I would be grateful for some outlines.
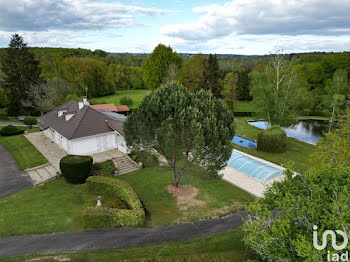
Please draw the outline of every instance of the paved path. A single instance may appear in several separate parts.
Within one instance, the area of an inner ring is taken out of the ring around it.
[[[10,122],[0,122],[0,126],[5,126],[9,125],[18,126],[28,126],[26,125],[22,122],[12,122],[8,121]],[[35,127],[38,125],[33,125],[33,127]]]
[[[13,157],[10,153],[5,147],[0,144],[0,198],[10,195],[23,189],[28,188],[33,186],[31,179],[23,172],[19,170],[16,162]]]
[[[109,230],[91,231],[73,232],[50,234],[17,236],[0,238],[0,257],[31,254],[49,254],[67,252],[74,252],[89,251],[103,249],[120,249],[156,245],[171,242],[176,242],[209,236],[218,233],[241,227],[243,223],[242,218],[248,215],[248,211],[241,211],[225,217],[199,221],[172,226],[149,228],[124,228]]]

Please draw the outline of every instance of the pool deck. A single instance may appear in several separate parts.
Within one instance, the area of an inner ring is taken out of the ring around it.
[[[274,179],[269,180],[265,182],[262,182],[245,174],[234,169],[228,166],[226,166],[218,173],[222,175],[222,179],[238,187],[256,197],[263,197],[265,190],[269,187],[275,182],[282,181],[284,177],[284,174]],[[284,171],[285,168],[265,160],[245,153],[238,150],[233,150],[241,154],[256,160],[273,167]]]

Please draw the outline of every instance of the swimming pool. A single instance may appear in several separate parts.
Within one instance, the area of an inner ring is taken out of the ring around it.
[[[283,168],[279,169],[268,164],[257,160],[247,155],[243,154],[236,150],[233,150],[230,158],[227,162],[227,165],[232,168],[251,177],[263,182],[273,179],[283,174]]]
[[[234,136],[234,139],[233,137],[232,142],[240,146],[242,146],[248,148],[252,148],[256,149],[257,147],[257,142],[255,142],[253,141],[240,136]]]

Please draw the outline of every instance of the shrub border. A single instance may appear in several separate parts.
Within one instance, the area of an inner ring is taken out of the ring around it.
[[[145,212],[138,197],[130,185],[124,181],[108,177],[98,176],[90,176],[86,182],[88,191],[100,194],[104,194],[117,197],[124,201],[130,209],[122,209],[102,207],[89,207],[84,210],[82,215],[83,219],[83,226],[86,228],[100,228],[123,227],[137,227],[144,226],[145,222]]]

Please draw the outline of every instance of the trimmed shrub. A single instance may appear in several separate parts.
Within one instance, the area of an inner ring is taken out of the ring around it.
[[[123,96],[125,97],[121,97],[120,100],[120,104],[123,105],[128,105],[126,106],[131,107],[133,104],[134,103],[132,99],[127,97],[128,96]]]
[[[131,157],[134,161],[138,162],[142,162],[144,168],[151,167],[159,166],[159,161],[157,157],[153,154],[143,150],[139,151],[134,151],[131,153]]]
[[[60,162],[60,169],[62,173],[62,175],[66,180],[68,183],[77,184],[82,184],[86,182],[86,180],[91,174],[93,162],[93,158],[90,156],[66,155],[68,156],[63,157]]]
[[[23,122],[30,127],[31,130],[32,128],[32,126],[37,124],[37,120],[36,118],[31,116],[28,116],[24,118]]]
[[[282,153],[286,151],[287,140],[287,136],[286,133],[281,127],[277,126],[273,126],[269,128],[258,133],[257,148],[260,152],[261,151],[273,153]]]
[[[87,189],[91,192],[103,195],[108,195],[118,197],[126,203],[130,209],[121,209],[102,207],[88,207],[83,212],[83,226],[86,228],[98,228],[125,227],[136,227],[143,226],[145,222],[145,212],[139,199],[130,185],[123,181],[117,179],[99,176],[92,176],[87,179]]]
[[[24,131],[18,128],[17,127],[12,125],[7,125],[9,126],[6,126],[0,130],[0,134],[3,136],[7,136],[18,135],[24,133]]]

